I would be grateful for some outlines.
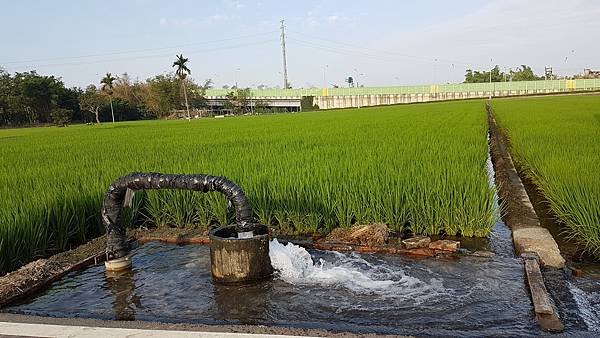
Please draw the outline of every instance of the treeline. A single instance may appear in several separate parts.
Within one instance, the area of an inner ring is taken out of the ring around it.
[[[61,80],[52,76],[40,76],[34,71],[30,72],[10,74],[0,68],[0,125],[22,125],[44,123],[50,123],[56,119],[58,115],[68,114],[72,118],[82,120],[83,116],[79,104],[80,89],[74,88],[66,88]]]
[[[483,83],[490,82],[490,72],[491,74],[491,82],[518,81],[528,81],[543,80],[544,76],[537,76],[530,67],[526,65],[522,65],[515,70],[510,69],[508,72],[502,72],[497,64],[491,71],[480,71],[468,69],[466,71],[464,83]],[[552,79],[556,78],[552,75]]]
[[[126,73],[116,77],[108,90],[105,86],[91,85],[84,89],[75,87],[67,88],[59,77],[39,75],[35,71],[10,74],[0,68],[0,126],[18,126],[51,124],[64,125],[74,122],[83,123],[107,122],[112,120],[110,103],[112,103],[116,121],[162,118],[167,117],[175,112],[186,110],[184,95],[187,95],[189,110],[196,111],[206,106],[204,91],[213,83],[209,80],[199,86],[189,77],[181,78],[174,74],[158,75],[143,81],[133,81]],[[183,87],[187,88],[187,93],[183,93]],[[185,80],[185,87],[181,82]]]

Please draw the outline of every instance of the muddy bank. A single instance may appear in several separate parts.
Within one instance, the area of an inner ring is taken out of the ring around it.
[[[59,279],[67,273],[73,271],[95,264],[101,263],[104,259],[105,240],[104,235],[74,249],[57,254],[46,259],[41,259],[28,263],[19,269],[4,276],[0,277],[0,308],[23,297],[28,296],[44,288],[49,284]]]

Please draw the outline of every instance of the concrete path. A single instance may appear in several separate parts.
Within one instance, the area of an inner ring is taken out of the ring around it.
[[[120,337],[154,337],[158,338],[169,337],[183,338],[192,337],[220,338],[231,337],[275,337],[279,338],[292,337],[298,337],[300,336],[278,335],[254,334],[232,333],[209,332],[187,331],[161,330],[138,329],[110,328],[83,326],[53,325],[45,324],[32,324],[22,323],[0,322],[0,337],[8,336],[27,337],[87,337],[91,338]]]

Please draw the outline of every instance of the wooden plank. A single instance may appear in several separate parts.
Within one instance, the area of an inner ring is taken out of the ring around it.
[[[538,314],[554,314],[554,309],[544,283],[537,259],[525,259],[525,269],[535,311]]]

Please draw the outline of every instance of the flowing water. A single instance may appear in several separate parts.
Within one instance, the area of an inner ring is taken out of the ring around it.
[[[596,333],[600,336],[600,279],[584,278],[578,278],[568,283],[568,287],[577,305],[577,308],[580,309],[580,315],[589,330]]]
[[[490,259],[470,256],[420,259],[388,255],[342,253],[305,249],[290,243],[284,245],[273,239],[270,244],[270,255],[276,274],[272,280],[253,286],[220,286],[213,283],[210,274],[209,247],[196,245],[180,246],[156,242],[148,243],[135,250],[133,270],[116,275],[106,273],[102,265],[68,275],[39,296],[7,309],[8,312],[36,315],[50,316],[211,324],[253,324],[324,329],[365,333],[378,333],[426,336],[544,336],[537,326],[525,282],[521,260],[499,254]],[[571,279],[560,289],[573,296],[569,304],[558,306],[570,311],[574,325],[567,324],[566,336],[593,336],[600,326],[598,321],[600,298],[596,283],[587,283],[585,279]]]
[[[292,244],[283,245],[273,239],[270,246],[273,264],[278,272],[272,281],[253,286],[221,286],[213,284],[210,274],[209,248],[205,246],[181,246],[159,243],[149,243],[135,250],[133,270],[117,276],[106,274],[103,266],[96,266],[83,271],[70,274],[35,299],[9,308],[10,312],[41,315],[127,320],[143,320],[216,324],[256,324],[330,329],[340,331],[371,332],[397,334],[482,336],[487,335],[539,335],[527,292],[524,287],[522,263],[518,259],[498,256],[494,258],[463,257],[459,259],[411,259],[406,257],[365,254],[345,254],[314,250],[308,251]]]

